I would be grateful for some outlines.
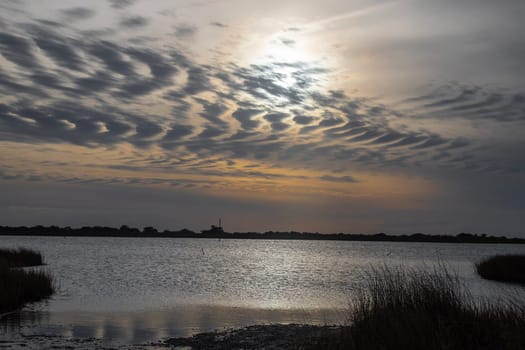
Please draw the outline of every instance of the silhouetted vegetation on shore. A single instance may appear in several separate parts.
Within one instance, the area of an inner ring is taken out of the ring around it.
[[[367,285],[354,299],[350,313],[350,327],[343,327],[337,336],[320,338],[305,347],[315,349],[403,349],[407,350],[416,349],[436,350],[441,349],[460,349],[464,350],[477,349],[525,349],[525,306],[509,302],[507,305],[494,305],[486,303],[476,303],[468,292],[464,288],[457,277],[443,269],[432,272],[410,271],[385,268],[374,272],[367,280]]]
[[[477,271],[480,276],[486,279],[507,282],[525,284],[525,255],[497,255],[483,260],[476,264]]]
[[[483,234],[461,233],[455,235],[432,235],[420,233],[397,235],[389,235],[384,233],[370,234],[352,234],[338,233],[326,234],[306,232],[280,232],[268,231],[263,233],[255,232],[225,232],[220,228],[205,230],[198,233],[187,229],[175,231],[166,230],[160,231],[152,227],[146,227],[141,230],[123,225],[119,228],[96,226],[89,226],[78,228],[51,226],[16,227],[0,226],[0,235],[59,236],[118,237],[156,237],[179,238],[209,238],[232,239],[261,239],[312,240],[368,241],[413,242],[471,243],[512,243],[525,244],[525,238],[508,238],[504,236],[495,236]]]
[[[53,279],[49,273],[41,270],[35,270],[21,269],[21,267],[37,266],[43,264],[41,253],[26,249],[12,250],[14,249],[0,249],[0,313],[6,312],[18,309],[26,303],[40,300],[50,296],[54,293]]]
[[[17,249],[0,249],[0,264],[5,266],[12,267],[21,267],[36,266],[43,265],[43,259],[41,253],[33,250],[22,248]]]

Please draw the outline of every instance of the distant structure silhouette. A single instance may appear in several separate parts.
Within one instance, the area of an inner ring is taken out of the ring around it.
[[[211,228],[207,230],[202,230],[201,233],[204,234],[223,234],[224,232],[222,225],[222,221],[220,217],[219,220],[219,226],[211,225]]]

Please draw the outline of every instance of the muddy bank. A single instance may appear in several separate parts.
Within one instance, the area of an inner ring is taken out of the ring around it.
[[[0,348],[15,349],[91,349],[108,350],[112,349],[119,350],[126,349],[139,350],[176,349],[209,349],[214,350],[225,349],[243,349],[247,350],[264,349],[268,350],[287,349],[301,349],[308,345],[319,343],[326,337],[337,336],[343,328],[339,326],[319,326],[292,324],[286,325],[275,324],[271,325],[261,325],[249,326],[244,328],[202,333],[186,338],[170,338],[153,343],[111,346],[104,345],[100,339],[92,338],[74,339],[56,335],[28,335],[20,334],[10,339],[3,339],[0,335]]]
[[[288,325],[273,324],[275,325],[256,325],[238,329],[234,329],[221,332],[211,332],[198,334],[194,336],[186,338],[171,338],[163,342],[163,345],[176,348],[224,350],[229,349],[264,349],[268,350],[287,349],[302,349],[307,345],[319,343],[325,338],[339,335],[343,328],[340,326],[320,326],[292,324]]]

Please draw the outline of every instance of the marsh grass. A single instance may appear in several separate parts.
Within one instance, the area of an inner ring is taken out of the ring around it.
[[[54,284],[52,276],[46,271],[34,269],[28,269],[25,267],[43,265],[43,260],[41,254],[32,250],[24,249],[13,250],[9,249],[0,249],[0,313],[16,310],[24,305],[25,303],[37,301],[48,297],[54,293]]]
[[[498,255],[484,259],[476,264],[477,271],[480,276],[486,279],[514,283],[525,284],[525,255]]]
[[[352,301],[349,318],[349,326],[343,328],[338,336],[320,339],[306,347],[317,349],[382,349],[428,350],[459,349],[463,350],[478,349],[497,350],[514,349],[525,349],[525,306],[509,302],[503,305],[493,305],[486,302],[476,302],[455,274],[451,273],[442,265],[431,271],[415,270],[385,267],[372,270],[363,289],[358,292]]]
[[[15,267],[19,267],[38,266],[44,264],[43,259],[41,253],[33,250],[22,248],[17,249],[0,249],[0,263],[5,266]]]

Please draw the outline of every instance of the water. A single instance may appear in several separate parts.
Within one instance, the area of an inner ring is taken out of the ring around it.
[[[344,322],[349,297],[362,283],[371,266],[400,265],[430,268],[440,262],[445,263],[461,277],[475,296],[495,299],[508,294],[516,294],[516,287],[480,279],[474,272],[474,263],[482,258],[496,254],[518,253],[525,254],[525,245],[505,245],[369,242],[301,241],[133,238],[11,237],[0,236],[0,247],[26,247],[41,251],[59,286],[57,294],[47,301],[35,304],[18,313],[4,317],[2,324],[4,337],[18,331],[27,334],[57,334],[77,338],[100,338],[107,344],[129,344],[155,341],[164,337],[185,336],[199,332],[228,327],[238,327],[259,323],[301,323],[330,324]]]

